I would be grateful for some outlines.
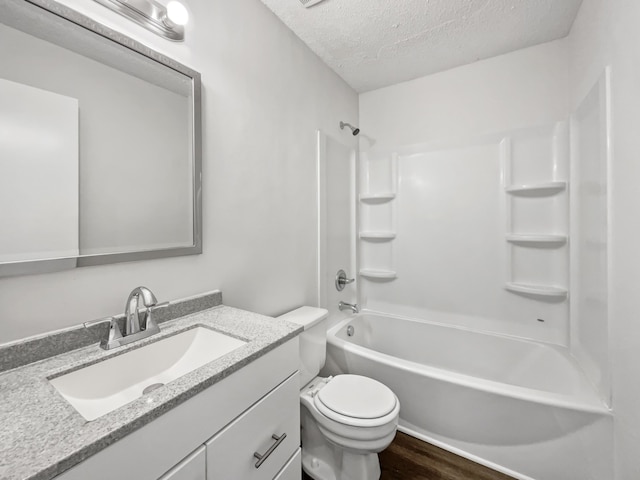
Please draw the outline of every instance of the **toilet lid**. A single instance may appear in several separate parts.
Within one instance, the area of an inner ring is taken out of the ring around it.
[[[348,417],[363,419],[373,419],[382,417],[392,412],[396,406],[397,400],[392,391],[381,383],[370,378],[357,375],[344,374],[335,377],[319,390],[315,399],[332,411]]]

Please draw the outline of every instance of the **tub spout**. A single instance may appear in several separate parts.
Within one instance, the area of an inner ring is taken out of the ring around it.
[[[359,313],[360,309],[358,304],[352,304],[341,301],[340,301],[338,305],[340,311],[344,310],[349,309],[355,314]]]

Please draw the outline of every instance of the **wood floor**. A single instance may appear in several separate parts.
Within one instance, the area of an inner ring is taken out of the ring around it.
[[[471,461],[434,446],[398,432],[394,441],[385,451],[379,454],[382,474],[380,480],[513,480],[512,478]],[[311,480],[309,476],[303,475],[303,480]]]

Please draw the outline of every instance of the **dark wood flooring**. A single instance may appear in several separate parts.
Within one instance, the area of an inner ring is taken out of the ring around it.
[[[380,480],[513,480],[512,478],[442,449],[399,432],[398,432],[393,443],[383,452],[379,454],[382,474]],[[303,480],[312,480],[308,476],[303,473]]]

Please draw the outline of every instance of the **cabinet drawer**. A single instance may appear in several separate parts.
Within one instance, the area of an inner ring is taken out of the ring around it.
[[[182,461],[159,479],[160,480],[205,480],[206,476],[206,454],[205,447],[202,446]]]
[[[299,382],[298,375],[294,374],[232,423],[206,443],[207,451],[207,480],[272,480],[299,447],[300,443],[300,429]],[[254,453],[264,456],[260,464]]]
[[[275,478],[274,480],[301,480],[302,474],[301,455],[301,451],[299,448],[296,453],[285,466]]]

